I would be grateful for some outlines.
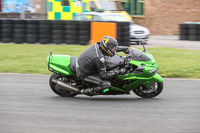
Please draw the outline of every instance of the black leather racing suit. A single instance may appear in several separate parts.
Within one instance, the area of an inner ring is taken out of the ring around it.
[[[97,84],[97,85],[102,87],[102,89],[109,88],[110,86],[110,82],[106,81],[108,79],[116,76],[120,74],[120,70],[114,69],[116,70],[113,70],[107,71],[106,62],[105,63],[107,56],[105,56],[99,47],[99,42],[98,42],[87,49],[78,57],[76,66],[76,70],[77,76],[83,80]],[[123,49],[118,49],[118,51],[123,51]],[[126,48],[127,50],[127,47]]]

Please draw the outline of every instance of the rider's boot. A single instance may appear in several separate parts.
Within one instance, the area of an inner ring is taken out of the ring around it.
[[[81,93],[89,96],[93,96],[96,95],[104,93],[103,92],[103,88],[101,87],[95,87],[93,88],[89,88],[81,90]]]

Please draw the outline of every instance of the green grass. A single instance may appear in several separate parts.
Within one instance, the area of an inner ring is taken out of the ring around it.
[[[186,78],[200,78],[200,50],[190,50],[171,48],[149,48],[148,51],[149,52],[153,54],[159,66],[159,74],[164,77]]]
[[[47,68],[46,62],[46,58],[48,55],[50,50],[52,50],[54,55],[55,54],[66,54],[76,56],[80,56],[78,55],[88,47],[88,46],[68,45],[28,45],[10,44],[0,44],[0,72],[22,73],[41,74],[50,74],[50,73]]]
[[[55,54],[65,54],[69,55],[78,56],[87,48],[90,46],[68,45],[30,45],[22,44],[24,45],[14,44],[0,44],[0,72],[13,73],[46,74],[50,74],[50,73],[47,68],[46,62],[46,58],[48,55],[50,50],[52,50],[54,55]],[[189,50],[170,48],[148,48],[147,51],[152,54],[153,54],[159,65],[159,74],[160,74],[164,77],[190,78],[200,78],[200,51],[198,50]]]

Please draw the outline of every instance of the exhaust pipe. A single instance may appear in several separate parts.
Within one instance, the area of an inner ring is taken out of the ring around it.
[[[58,87],[66,90],[67,91],[77,93],[81,92],[80,91],[78,88],[71,86],[61,81],[54,79],[52,79],[52,82],[56,83],[56,87],[55,85],[56,89]]]

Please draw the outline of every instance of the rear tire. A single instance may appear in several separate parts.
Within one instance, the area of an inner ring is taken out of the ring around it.
[[[53,79],[60,80],[62,80],[62,76],[61,76],[57,74],[53,73],[50,78],[49,81],[50,88],[51,88],[53,92],[62,97],[73,97],[77,95],[77,93],[70,92],[62,89],[63,88],[58,88],[54,87],[57,85],[53,82],[52,81]]]
[[[132,90],[137,96],[144,98],[152,98],[157,96],[162,92],[163,88],[163,82],[151,82],[151,83],[150,87],[147,87],[146,84],[143,84],[136,88]]]

